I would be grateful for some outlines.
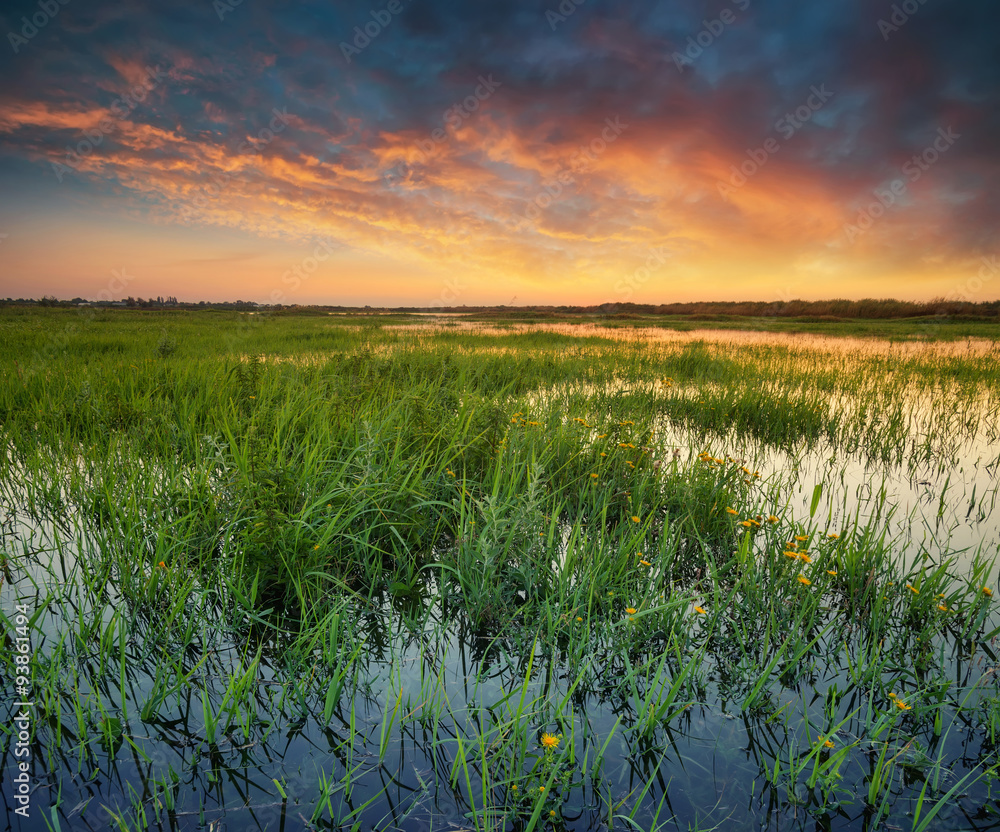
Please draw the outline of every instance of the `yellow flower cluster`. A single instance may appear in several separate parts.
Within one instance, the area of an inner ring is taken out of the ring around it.
[[[526,426],[538,426],[541,424],[536,421],[530,421],[523,417],[523,412],[518,412],[512,415],[510,422],[523,427]]]

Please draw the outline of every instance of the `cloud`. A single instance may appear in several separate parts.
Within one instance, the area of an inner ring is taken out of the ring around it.
[[[931,257],[962,262],[996,244],[1000,60],[992,47],[996,8],[985,3],[928,4],[886,42],[877,23],[892,5],[852,2],[829,8],[777,0],[751,3],[682,73],[670,56],[703,27],[705,4],[587,2],[553,33],[539,5],[515,1],[500,10],[444,0],[410,5],[348,66],[338,46],[365,17],[353,8],[310,2],[267,9],[244,3],[220,22],[208,3],[162,7],[98,2],[51,25],[16,64],[6,55],[0,66],[15,69],[19,81],[0,94],[0,171],[34,169],[42,179],[101,121],[114,117],[114,129],[72,167],[75,182],[119,189],[122,203],[158,222],[241,231],[279,240],[335,239],[352,250],[421,268],[461,269],[485,282],[513,273],[534,284],[572,288],[581,278],[603,285],[642,262],[644,246],[671,245],[678,272],[735,270],[752,263],[796,274],[813,267],[831,275],[857,259],[895,249],[894,274]],[[941,128],[952,124],[963,138],[878,228],[852,251],[837,239],[858,208]],[[790,138],[745,185],[724,196],[718,186],[822,83],[836,92],[835,98]],[[147,79],[150,66],[161,66],[167,77],[124,117],[114,116],[114,101]],[[482,75],[495,77],[501,86],[460,120],[448,117],[474,94]],[[598,146],[609,119],[629,125],[590,160],[582,149]],[[278,131],[272,123],[275,111],[287,113]]]

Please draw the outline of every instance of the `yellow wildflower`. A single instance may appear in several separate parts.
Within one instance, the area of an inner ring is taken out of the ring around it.
[[[831,748],[835,747],[833,742],[831,740],[827,739],[823,742],[825,748]]]
[[[919,590],[912,586],[912,584],[908,583],[907,582],[906,587],[907,588],[916,595],[920,594],[919,593]]]
[[[734,515],[738,513],[735,509],[730,507],[726,507],[725,511],[729,514]]]
[[[808,536],[803,535],[795,536],[795,540],[800,542],[808,540]]]
[[[541,745],[547,749],[555,749],[559,744],[560,740],[559,736],[554,735],[547,733],[543,733],[541,737]],[[543,786],[540,790],[544,790]]]
[[[579,623],[583,622],[583,618],[578,616],[577,618],[576,616],[576,621]]]
[[[632,516],[631,518],[632,522],[637,523],[641,522],[641,518],[638,516]]]
[[[594,479],[598,479],[599,475],[595,473],[591,473],[590,476],[590,478]]]
[[[167,567],[164,561],[160,561],[158,564],[158,567],[161,568],[166,569]]]
[[[812,560],[810,556],[804,553],[799,553],[799,559],[808,564],[812,564]]]
[[[839,538],[839,534],[835,533],[831,533],[826,536],[831,540],[835,540]]]
[[[796,559],[800,556],[797,552],[789,550],[784,552],[783,555],[791,559]]]
[[[806,586],[811,585],[811,581],[804,576],[805,575],[800,574],[797,579],[801,583]]]
[[[767,518],[767,521],[773,524],[779,522],[779,518],[773,515],[769,515]]]
[[[901,700],[897,698],[895,702],[896,707],[902,711],[911,710],[912,706],[907,705],[906,703]]]
[[[938,610],[942,611],[943,612],[947,612],[948,610],[947,606],[942,604],[937,606]]]
[[[643,559],[641,559],[638,561],[640,565],[647,567],[648,567],[652,566],[650,562]]]
[[[698,613],[703,615],[707,614],[705,609],[700,606],[696,605],[693,609]]]
[[[637,611],[636,609],[631,607],[627,607],[625,611],[630,615],[634,615]]]
[[[986,586],[982,586],[982,593],[987,597],[992,597],[993,593],[992,589]]]
[[[827,570],[827,574],[828,574],[832,576],[837,576],[837,571],[835,570]]]

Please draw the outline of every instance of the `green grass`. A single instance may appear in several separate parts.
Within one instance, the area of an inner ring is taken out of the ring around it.
[[[879,819],[919,830],[957,823],[954,806],[990,819],[1000,709],[991,557],[936,548],[910,557],[886,530],[895,506],[882,494],[872,510],[820,510],[839,483],[825,479],[806,510],[792,511],[787,493],[795,474],[765,482],[730,442],[917,470],[931,461],[951,472],[966,441],[995,441],[1000,383],[996,349],[903,348],[872,341],[808,347],[791,341],[631,340],[585,330],[427,330],[393,325],[402,319],[190,313],[164,314],[0,310],[0,433],[5,627],[12,627],[13,602],[30,603],[37,746],[64,789],[51,805],[63,825],[96,778],[102,785],[83,813],[89,822],[129,829],[158,824],[190,827],[227,817],[264,829],[304,820],[311,828],[377,828],[432,816],[477,829],[524,828],[751,828],[775,810],[796,823],[854,828]]]

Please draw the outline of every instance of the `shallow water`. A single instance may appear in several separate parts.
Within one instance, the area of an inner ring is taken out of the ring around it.
[[[688,707],[650,732],[640,730],[644,716],[634,691],[620,683],[628,673],[621,656],[605,652],[595,636],[593,666],[584,674],[564,658],[558,644],[526,646],[515,635],[485,636],[433,606],[417,616],[425,629],[414,633],[403,606],[379,600],[354,614],[366,640],[356,676],[330,701],[330,672],[320,664],[295,680],[282,673],[282,639],[230,635],[206,625],[172,659],[197,684],[167,698],[147,722],[138,713],[154,690],[157,667],[155,610],[105,666],[94,644],[78,650],[80,672],[90,686],[60,691],[59,721],[36,726],[30,819],[15,816],[11,785],[16,770],[9,735],[2,738],[4,830],[106,829],[122,814],[130,826],[185,830],[346,828],[424,830],[523,829],[531,804],[515,813],[511,786],[538,783],[522,774],[545,755],[538,742],[542,731],[563,733],[560,748],[574,751],[565,792],[547,803],[539,828],[576,830],[632,828],[786,830],[875,828],[863,797],[877,760],[874,744],[853,751],[844,768],[840,802],[817,806],[815,793],[767,776],[808,752],[821,726],[842,723],[835,736],[838,747],[866,735],[866,714],[883,707],[871,692],[838,699],[834,692],[850,689],[851,646],[825,663],[789,668],[786,683],[771,682],[767,707],[746,709],[727,681],[737,670],[724,651],[708,655],[699,677],[680,698]],[[977,554],[1000,555],[1000,516],[996,509],[1000,462],[992,414],[980,413],[967,430],[928,430],[934,417],[917,393],[907,407],[908,452],[889,461],[837,450],[824,441],[781,449],[732,433],[707,433],[664,421],[657,425],[657,454],[669,461],[675,447],[689,460],[703,450],[761,473],[759,503],[740,510],[775,514],[804,531],[841,532],[874,519],[906,561],[953,557],[966,568]],[[42,610],[31,647],[42,656],[83,621],[106,628],[114,611],[74,588],[72,576],[88,547],[101,545],[76,524],[57,530],[11,508],[2,539],[10,560],[0,593],[0,608],[8,617],[19,602]],[[943,793],[994,751],[982,713],[971,707],[965,714],[948,713],[940,732],[895,729],[884,736],[897,765],[887,787],[892,815],[877,828],[909,828],[923,781],[936,781]],[[930,829],[988,829],[1000,826],[996,781],[988,778],[956,791]],[[947,679],[972,697],[996,695],[997,644],[968,656],[958,649],[944,657]],[[262,652],[236,723],[212,742],[204,711],[221,712],[230,675],[246,670],[258,645]],[[655,331],[642,337],[681,343],[713,337],[715,344],[786,343],[790,336]],[[121,738],[99,743],[99,703],[112,714],[127,709]],[[194,587],[191,602],[208,622],[221,620],[221,601]],[[796,345],[833,352],[855,349],[847,340],[794,336]],[[530,717],[511,723],[510,698],[524,696]],[[932,347],[988,354],[995,346],[963,342]],[[864,341],[865,349],[919,351],[925,345],[877,345]],[[14,695],[0,707],[0,726],[12,725]],[[519,735],[526,761],[513,761],[508,742]],[[636,337],[629,331],[594,328],[600,337]],[[82,730],[72,703],[87,700]],[[632,665],[660,660],[655,654],[628,658]],[[486,804],[496,808],[494,816],[472,811]],[[106,597],[118,603],[112,581]]]
[[[733,456],[752,471],[761,473],[761,485],[768,495],[764,509],[803,529],[817,528],[824,533],[838,533],[855,524],[863,527],[874,517],[885,529],[895,549],[909,561],[926,553],[936,562],[944,555],[952,555],[962,563],[969,563],[978,553],[990,557],[1000,554],[1000,511],[997,506],[1000,481],[1000,448],[984,429],[967,436],[945,436],[948,448],[905,461],[883,462],[863,455],[839,452],[825,442],[789,450],[770,446],[734,434],[722,439],[685,429],[666,425],[659,435],[664,448],[701,448],[718,457]],[[823,489],[814,513],[810,511],[817,486]]]
[[[133,713],[123,729],[128,740],[81,750],[65,740],[57,758],[35,760],[32,818],[24,822],[12,813],[7,789],[2,799],[9,829],[106,829],[118,815],[141,805],[150,828],[191,830],[348,828],[421,830],[519,827],[528,814],[473,818],[472,806],[483,806],[483,779],[491,781],[487,803],[500,807],[510,796],[509,755],[489,756],[512,731],[522,732],[529,756],[544,757],[537,740],[542,729],[563,734],[560,749],[575,748],[569,786],[551,805],[558,816],[544,819],[543,828],[578,830],[631,827],[624,815],[646,830],[657,821],[666,828],[787,829],[866,829],[870,812],[859,797],[819,808],[803,786],[792,793],[767,783],[765,773],[809,749],[813,734],[798,721],[775,719],[774,710],[784,707],[823,725],[827,691],[846,682],[846,669],[839,663],[804,671],[796,685],[778,689],[773,709],[746,713],[723,693],[724,664],[710,663],[689,708],[650,735],[635,731],[640,717],[630,693],[616,683],[622,667],[613,659],[565,704],[570,670],[554,649],[536,648],[533,669],[505,654],[503,642],[491,644],[447,623],[426,633],[410,631],[388,605],[368,615],[368,648],[357,686],[340,697],[329,721],[323,718],[323,685],[303,700],[289,696],[289,682],[279,682],[280,646],[268,646],[244,708],[245,724],[207,743],[202,698],[218,709],[226,674],[241,665],[239,646],[210,636],[178,659],[185,668],[196,667],[206,652],[212,657],[198,677],[200,691],[189,691],[144,723],[134,713],[152,689],[151,666],[137,659],[128,663],[128,696]],[[923,778],[939,777],[947,789],[978,763],[986,740],[975,720],[960,718],[945,726],[944,738],[893,736],[890,744],[901,765],[888,790],[897,818],[913,807]],[[1000,818],[988,782],[972,785],[940,812],[933,829],[992,829]],[[862,790],[871,755],[862,752],[853,756],[845,778]],[[863,733],[863,719],[855,713],[831,736],[844,745]],[[959,659],[951,664],[956,680],[965,682],[985,669]],[[511,726],[511,696],[527,701],[529,718]],[[834,708],[838,721],[866,703],[844,700]],[[462,766],[462,746],[475,748],[481,736],[486,757],[474,752]],[[114,702],[116,668],[103,694]],[[9,753],[4,760],[5,783],[13,776]],[[72,733],[72,718],[64,708],[64,731]],[[5,586],[2,600],[7,609],[14,590]],[[527,778],[520,789],[535,788]]]

